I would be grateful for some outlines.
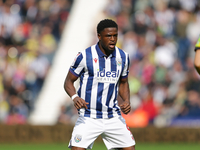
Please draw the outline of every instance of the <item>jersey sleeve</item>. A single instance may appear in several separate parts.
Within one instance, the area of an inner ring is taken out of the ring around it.
[[[71,73],[78,77],[81,75],[84,69],[84,63],[83,54],[80,52],[79,52],[74,59],[74,60],[69,70]]]
[[[125,63],[122,73],[121,78],[125,78],[128,77],[129,71],[130,59],[129,61],[129,56],[126,52],[126,56],[125,54],[126,58],[125,56]]]
[[[198,49],[200,49],[200,37],[199,37],[197,42],[195,46],[195,51]]]

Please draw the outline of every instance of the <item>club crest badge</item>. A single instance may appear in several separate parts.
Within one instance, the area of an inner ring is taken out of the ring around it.
[[[116,64],[119,66],[123,65],[122,64],[122,61],[120,60],[116,60]]]
[[[77,143],[81,141],[82,140],[82,136],[80,135],[76,135],[74,138],[75,142]]]

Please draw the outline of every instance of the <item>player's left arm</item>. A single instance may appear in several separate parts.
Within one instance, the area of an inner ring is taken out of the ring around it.
[[[130,102],[130,92],[129,88],[128,77],[124,78],[121,78],[119,82],[119,95],[122,99],[122,103],[119,105],[121,109],[121,110],[124,114],[128,114],[129,113],[131,109]]]

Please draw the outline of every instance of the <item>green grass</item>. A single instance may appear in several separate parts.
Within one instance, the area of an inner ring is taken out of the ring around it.
[[[199,150],[200,148],[200,144],[196,143],[139,143],[137,144],[136,145],[136,150]]]
[[[136,150],[199,150],[200,148],[200,142],[199,144],[197,143],[137,143],[136,146]],[[71,149],[67,148],[68,144],[62,144],[58,143],[60,144],[0,144],[0,150],[69,150]],[[95,143],[93,147],[93,150],[106,150],[106,148],[104,144],[102,143]]]

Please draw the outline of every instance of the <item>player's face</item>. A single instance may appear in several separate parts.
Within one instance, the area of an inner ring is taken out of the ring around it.
[[[117,38],[118,34],[117,28],[111,27],[110,28],[106,28],[98,34],[99,42],[100,49],[106,54],[107,54],[107,55],[112,53],[115,50],[115,46],[117,42]]]

